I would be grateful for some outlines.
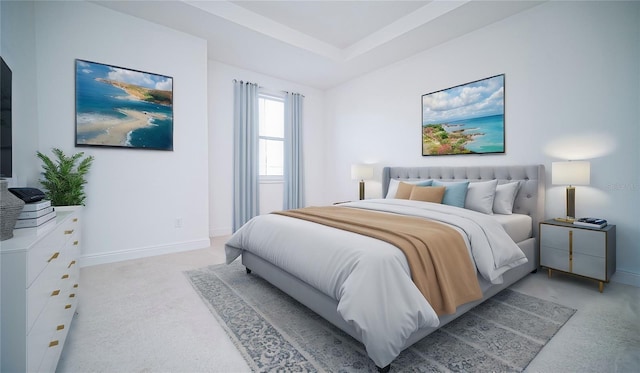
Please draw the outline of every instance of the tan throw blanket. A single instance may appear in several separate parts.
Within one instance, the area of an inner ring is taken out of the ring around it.
[[[412,280],[439,316],[441,315],[455,313],[457,306],[482,298],[482,293],[477,278],[475,269],[463,239],[455,229],[440,223],[421,218],[346,207],[327,206],[325,207],[310,207],[293,210],[274,212],[277,214],[306,220],[336,228],[372,237],[395,245],[405,254],[411,272]]]

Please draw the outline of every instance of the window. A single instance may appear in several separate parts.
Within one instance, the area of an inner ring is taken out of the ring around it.
[[[263,94],[259,94],[259,174],[261,179],[282,180],[283,175],[284,145],[284,100],[280,97]]]

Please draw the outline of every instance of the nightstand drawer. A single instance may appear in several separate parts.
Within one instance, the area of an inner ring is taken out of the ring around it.
[[[604,258],[606,253],[606,234],[602,232],[584,229],[573,229],[573,247],[574,253],[579,253]]]
[[[576,274],[600,280],[605,281],[607,280],[606,275],[606,265],[604,257],[597,257],[588,255],[578,254],[574,253],[573,258],[573,268],[572,272]]]
[[[580,253],[593,256],[605,257],[605,249],[606,233],[593,230],[577,228],[554,226],[543,224],[541,227],[541,236],[544,240],[543,244],[544,246],[568,251],[570,246],[574,253]]]
[[[562,250],[550,247],[543,247],[540,248],[543,255],[540,256],[540,265],[557,270],[573,273],[592,278],[602,280],[606,280],[605,265],[605,258],[582,254],[574,252],[570,260],[568,250]]]
[[[570,271],[570,264],[569,259],[568,250],[564,250],[546,246],[541,246],[540,265],[546,267],[552,268],[568,272]]]
[[[558,249],[568,250],[569,246],[569,238],[568,231],[566,228],[548,225],[545,224],[540,226],[540,234],[544,239],[544,246],[548,247],[552,247]]]

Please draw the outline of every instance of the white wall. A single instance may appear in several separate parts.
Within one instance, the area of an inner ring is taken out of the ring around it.
[[[16,102],[29,103],[28,107],[16,108],[16,136],[20,138],[39,135],[37,149],[48,154],[52,147],[58,147],[68,153],[82,151],[95,157],[86,188],[88,196],[84,213],[82,265],[88,265],[209,246],[208,201],[207,50],[204,40],[129,16],[86,2],[35,2],[35,23],[30,25],[35,31],[35,68],[27,72],[37,78],[37,86],[28,92],[21,92],[15,96]],[[174,148],[172,152],[102,148],[75,148],[74,132],[75,120],[75,59],[82,59],[174,77]],[[24,143],[30,147],[28,159],[20,152],[17,164],[37,165],[37,172],[28,176],[28,184],[37,186],[39,163],[30,144]],[[37,131],[28,131],[21,127],[20,118],[31,119],[26,110],[37,113]],[[13,85],[22,86],[20,76],[16,73]],[[174,228],[176,218],[182,219],[182,228]],[[17,19],[16,23],[29,20]]]
[[[564,187],[550,185],[551,161],[571,159],[590,159],[592,169],[591,186],[577,188],[577,215],[604,217],[617,226],[617,281],[640,284],[640,221],[635,215],[640,205],[640,155],[638,150],[640,111],[640,3],[604,2],[549,2],[523,13],[484,28],[328,91],[326,96],[327,166],[325,174],[333,180],[327,187],[334,200],[357,198],[357,185],[348,177],[351,163],[377,162],[377,181],[367,182],[367,197],[379,196],[381,168],[386,165],[472,165],[542,163],[547,167],[548,184],[546,217],[564,216]],[[506,155],[421,157],[421,95],[501,73],[505,73],[506,109]]]
[[[323,123],[324,93],[316,89],[228,65],[215,61],[209,61],[209,126],[210,200],[210,231],[213,236],[230,234],[232,229],[233,173],[233,79],[253,82],[270,91],[285,91],[301,93],[305,96],[303,106],[303,129],[306,205],[326,204],[327,200],[325,192],[325,183],[322,171],[325,167],[323,157],[325,153]],[[260,198],[263,212],[268,212],[277,209],[272,202],[282,198],[277,184],[267,184],[262,187]]]

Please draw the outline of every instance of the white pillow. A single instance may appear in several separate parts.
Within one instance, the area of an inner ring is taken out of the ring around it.
[[[496,190],[497,180],[489,180],[491,181],[477,182],[469,182],[468,188],[465,200],[465,208],[477,211],[486,214],[493,215],[493,207]]]
[[[389,185],[388,192],[385,197],[387,199],[391,199],[395,198],[397,191],[399,183],[402,182],[409,184],[424,186],[431,186],[432,181],[431,179],[423,180],[406,180],[390,179]]]
[[[509,215],[512,214],[513,207],[516,196],[519,188],[520,182],[514,182],[510,183],[497,185],[496,190],[495,196],[493,204],[493,212],[496,214],[505,214]]]

